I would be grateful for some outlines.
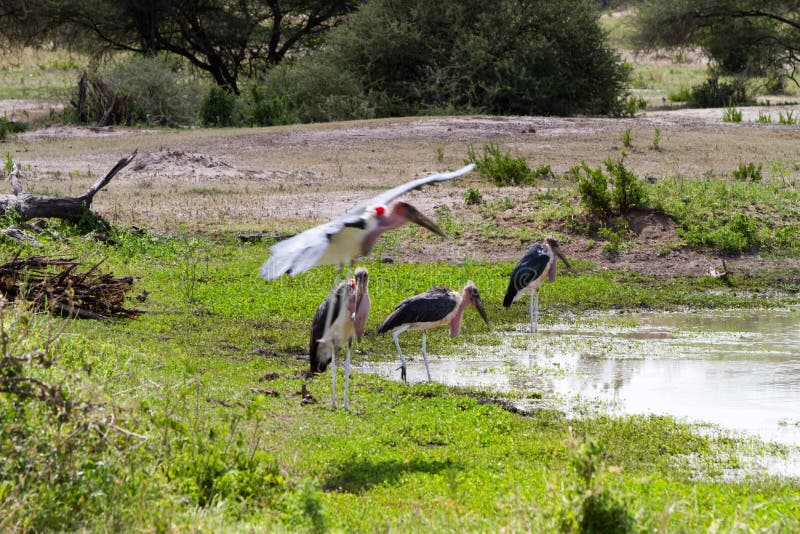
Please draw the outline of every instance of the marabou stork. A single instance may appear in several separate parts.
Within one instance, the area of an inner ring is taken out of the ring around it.
[[[452,172],[436,174],[414,180],[388,190],[362,203],[340,218],[317,226],[270,246],[270,256],[260,269],[260,276],[269,281],[285,273],[294,276],[322,264],[332,264],[348,271],[344,279],[349,278],[349,270],[356,258],[368,253],[382,233],[398,227],[408,221],[418,224],[443,237],[443,233],[435,223],[409,204],[395,199],[408,192],[429,184],[453,179],[469,172],[475,168],[474,163]],[[327,333],[331,319],[329,311],[323,332]],[[337,273],[331,289],[332,295],[341,273]]]
[[[527,290],[531,290],[530,311],[530,333],[537,331],[538,319],[538,290],[548,277],[551,282],[556,279],[556,256],[562,260],[567,267],[571,267],[555,239],[551,237],[547,237],[540,242],[536,242],[527,252],[513,270],[505,296],[503,306],[510,307],[512,303],[518,300]]]
[[[270,256],[260,269],[260,276],[269,281],[285,273],[294,276],[322,264],[331,264],[348,269],[357,258],[368,253],[382,233],[400,226],[409,220],[440,235],[445,236],[436,224],[408,203],[394,200],[404,194],[429,184],[453,179],[472,171],[476,165],[472,164],[452,172],[436,174],[414,180],[388,190],[362,203],[340,218],[320,225],[270,246]]]
[[[455,337],[459,334],[463,312],[467,306],[474,306],[487,325],[490,325],[484,309],[478,289],[472,282],[468,282],[460,293],[441,286],[435,287],[424,293],[403,300],[378,328],[380,334],[391,331],[401,362],[401,379],[406,383],[406,362],[399,345],[398,335],[407,330],[422,330],[422,353],[429,383],[431,379],[426,350],[426,330],[439,326],[450,324],[450,337]]]
[[[310,341],[310,365],[312,373],[323,373],[330,363],[332,378],[332,407],[336,409],[336,368],[335,355],[337,351],[346,346],[347,350],[345,364],[345,382],[343,408],[347,409],[349,405],[348,395],[352,338],[355,336],[360,343],[362,338],[370,306],[370,299],[368,291],[368,271],[362,267],[355,270],[354,277],[339,284],[333,293],[334,303],[330,302],[331,294],[318,307],[312,322]],[[325,334],[326,313],[330,306],[332,311],[327,336]]]

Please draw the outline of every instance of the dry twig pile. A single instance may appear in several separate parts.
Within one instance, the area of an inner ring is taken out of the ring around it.
[[[27,301],[37,309],[47,310],[55,314],[73,317],[106,320],[114,317],[133,318],[144,312],[140,310],[130,309],[123,307],[125,293],[132,289],[134,281],[132,277],[115,278],[109,273],[97,273],[98,268],[102,262],[97,263],[85,272],[77,272],[80,265],[74,258],[50,258],[42,256],[33,256],[25,259],[15,258],[0,266],[0,294],[9,301],[20,299]]]

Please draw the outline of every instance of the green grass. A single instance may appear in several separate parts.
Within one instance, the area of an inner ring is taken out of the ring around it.
[[[796,223],[800,218],[800,191],[774,178],[757,181],[748,181],[707,178],[693,179],[673,178],[662,180],[647,188],[653,205],[671,215],[680,225],[679,234],[691,247],[711,247],[726,251],[743,251],[758,248],[769,251],[793,254],[800,253],[800,229]]]
[[[301,377],[310,315],[328,291],[333,272],[326,267],[267,283],[254,277],[267,252],[267,244],[241,244],[229,237],[134,236],[117,230],[120,245],[112,248],[75,237],[46,243],[47,253],[77,255],[88,264],[105,257],[104,269],[139,278],[134,292],[149,291],[146,303],[130,302],[148,312],[136,320],[70,322],[57,344],[55,365],[30,371],[42,380],[65,384],[67,395],[87,407],[64,421],[31,401],[15,405],[7,395],[0,396],[0,415],[6,423],[0,436],[0,455],[17,454],[18,463],[2,463],[4,483],[0,483],[0,525],[4,529],[59,530],[369,530],[553,530],[623,512],[640,531],[662,528],[678,531],[773,526],[781,531],[800,527],[797,483],[767,477],[720,483],[721,470],[737,465],[739,456],[760,451],[760,444],[697,431],[670,418],[589,416],[575,421],[548,409],[524,418],[482,401],[483,394],[434,384],[408,386],[357,373],[351,383],[352,412],[329,410],[330,375],[313,378],[308,385],[318,404],[300,405]],[[543,321],[566,312],[614,308],[781,305],[764,280],[732,278],[733,288],[712,278],[657,280],[629,273],[595,272],[589,264],[575,260],[575,270],[542,287]],[[355,358],[395,359],[391,338],[373,335],[377,325],[401,299],[439,284],[460,288],[469,278],[477,283],[497,334],[528,318],[524,307],[502,308],[500,304],[512,262],[389,264],[367,261],[373,305],[366,337]],[[48,319],[6,309],[4,323],[15,351],[42,345]],[[488,332],[476,314],[467,312],[461,338],[431,334],[429,349],[448,353]],[[112,414],[118,426],[144,436],[145,440],[96,426]],[[584,481],[575,469],[589,460],[597,472]],[[602,452],[582,453],[589,438],[602,445]],[[15,249],[2,244],[2,256],[9,257]],[[586,488],[605,498],[587,499]]]

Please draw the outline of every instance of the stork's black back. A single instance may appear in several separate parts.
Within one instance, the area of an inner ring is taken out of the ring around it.
[[[528,251],[513,270],[503,302],[503,307],[510,307],[518,293],[524,289],[533,281],[537,279],[543,274],[546,269],[551,256],[547,247],[538,241]]]
[[[323,337],[328,307],[331,297],[330,293],[318,307],[312,321],[309,351],[311,372],[318,373],[324,372],[330,362],[330,354],[320,354],[320,344],[318,340]],[[334,293],[334,305],[331,311],[331,325],[335,322],[338,316],[341,303],[341,298],[346,294],[345,290],[347,282],[347,281],[339,283]]]
[[[405,324],[433,322],[443,319],[456,307],[457,301],[448,287],[437,286],[424,293],[403,300],[378,328],[378,333],[383,334]]]

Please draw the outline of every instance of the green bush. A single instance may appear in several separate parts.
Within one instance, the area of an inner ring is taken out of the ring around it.
[[[282,95],[278,115],[288,123],[296,123],[321,122],[350,119],[368,119],[376,116],[374,105],[363,92],[360,82],[352,73],[325,61],[299,61],[292,64],[282,64],[272,69],[258,82],[259,92],[265,95]]]
[[[479,190],[472,188],[468,188],[465,193],[464,199],[465,205],[479,205],[483,203],[483,199],[481,194]]]
[[[217,86],[213,86],[209,91],[200,106],[199,113],[201,121],[204,126],[219,127],[235,126],[236,122],[234,115],[236,107],[237,99],[236,95]]]
[[[0,119],[0,141],[5,140],[8,134],[18,133],[26,131],[28,126],[26,123],[11,121],[4,114]]]
[[[633,172],[626,168],[622,159],[616,161],[609,158],[604,161],[604,166],[609,176],[599,167],[592,169],[584,162],[579,166],[573,167],[571,174],[578,182],[578,191],[583,205],[590,213],[606,218],[613,213],[623,214],[634,208],[647,205],[647,198],[644,188]]]
[[[289,95],[283,94],[275,94],[269,95],[266,89],[257,85],[251,85],[248,92],[249,100],[245,105],[246,110],[247,124],[254,126],[268,126],[288,124],[292,122],[292,118]]]
[[[468,148],[468,156],[467,163],[474,163],[481,174],[491,180],[494,184],[499,186],[520,185],[531,185],[536,177],[523,157],[514,158],[508,153],[503,153],[499,145],[490,142],[483,145],[483,155],[478,158],[471,144]]]
[[[686,87],[682,87],[677,91],[669,94],[668,99],[672,102],[690,102],[692,99],[692,90]]]
[[[201,100],[201,90],[198,85],[159,57],[147,57],[135,56],[129,60],[115,66],[103,75],[103,79],[113,91],[129,95],[132,101],[134,121],[142,120],[152,123],[186,125],[195,123],[197,110]]]
[[[571,172],[578,180],[578,189],[582,205],[591,213],[602,217],[606,217],[610,215],[612,211],[611,200],[611,195],[608,189],[608,179],[601,167],[591,168],[583,161],[580,166],[573,167]]]
[[[577,480],[565,495],[565,508],[562,512],[561,527],[564,532],[599,533],[620,534],[634,531],[634,518],[624,502],[617,498],[612,491],[602,486],[603,478],[603,457],[605,450],[602,444],[588,437],[584,442],[578,442],[572,437],[569,443],[570,460],[577,476]]]
[[[747,164],[740,163],[737,170],[732,171],[731,175],[734,179],[742,181],[759,182],[763,179],[762,170],[764,164],[758,164],[757,168],[752,161]]]
[[[297,60],[289,70],[332,72],[336,79],[343,77],[356,88],[355,103],[359,109],[364,100],[378,117],[448,112],[477,112],[530,115],[618,114],[624,112],[627,80],[630,69],[612,50],[598,22],[598,13],[591,3],[577,3],[566,0],[540,0],[525,2],[502,0],[489,4],[479,0],[407,1],[376,0],[364,3],[327,37],[327,46],[319,52]],[[312,96],[316,103],[329,94],[341,102],[342,87],[322,81],[324,77],[304,77],[300,85],[323,84]]]
[[[694,86],[691,90],[691,97],[689,100],[689,106],[698,108],[721,107],[753,103],[752,99],[749,95],[746,87],[743,81],[737,78],[730,82],[720,82],[718,77],[712,76],[706,80],[702,85]]]

